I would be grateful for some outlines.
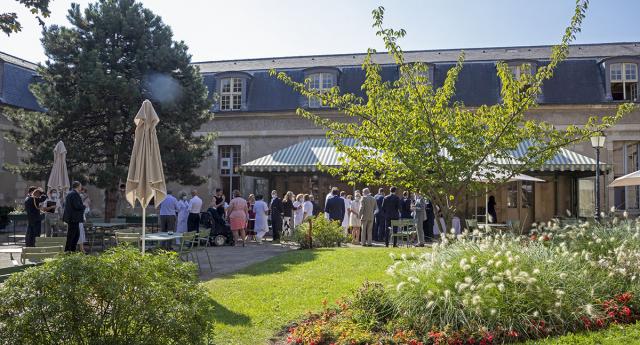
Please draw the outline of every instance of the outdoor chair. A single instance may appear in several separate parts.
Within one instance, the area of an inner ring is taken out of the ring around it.
[[[63,253],[64,246],[58,245],[59,246],[39,247],[24,247],[21,254],[20,261],[22,265],[26,264],[28,259],[31,263],[31,261],[36,260],[42,260],[48,258],[52,258],[59,254]]]
[[[184,232],[180,242],[179,257],[184,261],[188,261],[189,256],[191,256],[192,262],[194,257],[198,263],[197,255],[194,255],[194,248],[197,244],[197,239],[196,241],[197,234],[194,230],[190,232]]]
[[[139,233],[133,232],[124,232],[116,231],[115,234],[115,241],[116,245],[118,245],[126,243],[135,245],[136,247],[140,247],[141,236]]]
[[[196,259],[199,251],[204,251],[207,257],[208,262],[210,267],[210,270],[213,271],[213,269],[208,251],[208,247],[210,247],[210,237],[211,229],[201,229],[197,235],[196,246]],[[199,260],[197,258],[199,267],[200,267]]]
[[[465,219],[466,228],[470,231],[474,231],[473,230],[478,228],[478,223],[477,219]]]
[[[66,244],[66,237],[36,237],[35,247],[45,247],[56,246],[60,245],[61,246],[65,246]]]
[[[415,236],[417,232],[415,230],[415,223],[413,219],[401,219],[399,220],[391,220],[391,226],[389,230],[391,234],[391,239],[396,238],[400,240],[400,246],[404,242],[408,248],[410,243],[411,238]],[[397,233],[393,233],[393,227],[397,227],[398,229]]]
[[[32,264],[28,264],[26,265],[14,266],[10,267],[0,268],[0,284],[4,282],[7,279],[13,274],[21,272],[25,270],[30,267],[34,266],[36,266]]]

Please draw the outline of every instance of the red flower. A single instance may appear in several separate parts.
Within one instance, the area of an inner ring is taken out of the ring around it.
[[[519,335],[516,331],[512,330],[510,330],[507,334],[508,337],[517,338],[519,337]]]
[[[616,299],[618,302],[626,304],[627,303],[633,298],[633,294],[628,292],[625,292],[625,293],[617,295],[616,298]]]
[[[615,313],[613,311],[609,311],[607,315],[611,318],[615,318]]]
[[[476,343],[476,342],[475,338],[471,337],[470,336],[467,340],[467,344],[470,345],[475,345]]]
[[[543,238],[544,241],[549,241],[550,239],[551,238],[547,235],[544,235]]]
[[[605,323],[603,319],[597,319],[595,322],[597,327],[600,328],[602,328],[603,327]]]
[[[625,306],[623,307],[622,307],[621,311],[624,316],[629,317],[631,315],[631,311],[629,307]]]
[[[537,240],[537,236],[535,235],[531,235],[530,238],[532,241],[536,241]]]
[[[588,330],[589,328],[590,330],[591,324],[592,326],[591,320],[586,317],[583,316],[581,319],[583,322],[584,327]]]

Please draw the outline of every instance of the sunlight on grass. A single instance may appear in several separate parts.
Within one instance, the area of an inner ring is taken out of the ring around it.
[[[426,249],[348,248],[335,249],[305,250],[288,252],[261,263],[256,264],[232,275],[214,279],[205,283],[216,303],[215,318],[216,344],[261,344],[266,342],[286,324],[304,315],[307,311],[318,310],[322,305],[322,300],[326,298],[331,303],[343,296],[347,295],[366,280],[386,282],[389,280],[385,273],[387,266],[393,262],[388,253],[397,253],[422,252]],[[246,255],[251,255],[249,250]]]

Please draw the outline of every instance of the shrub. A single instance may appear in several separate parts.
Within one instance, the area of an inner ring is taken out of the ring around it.
[[[349,237],[345,234],[342,226],[337,222],[328,220],[321,214],[312,219],[312,243],[314,248],[323,247],[335,247],[349,241]],[[310,248],[311,246],[309,240],[309,222],[305,221],[294,229],[291,240],[299,244],[300,248]]]
[[[205,291],[198,282],[197,270],[192,263],[184,263],[178,259],[176,254],[168,253],[141,256],[138,250],[125,248],[115,248],[95,257],[79,254],[66,255],[10,277],[0,289],[0,344],[24,344],[204,344],[212,328],[212,304]]]

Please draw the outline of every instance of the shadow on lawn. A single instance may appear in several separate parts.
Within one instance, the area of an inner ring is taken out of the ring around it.
[[[216,300],[211,299],[211,304],[213,305],[214,309],[211,316],[216,323],[228,325],[250,325],[251,321],[250,317],[244,314],[238,313],[230,310],[220,304]]]
[[[317,258],[319,250],[326,251],[331,251],[335,249],[326,249],[302,250],[297,250],[286,252],[261,262],[256,263],[236,272],[220,277],[220,279],[232,279],[241,275],[248,275],[252,276],[265,275],[284,272],[297,265],[312,261]]]

